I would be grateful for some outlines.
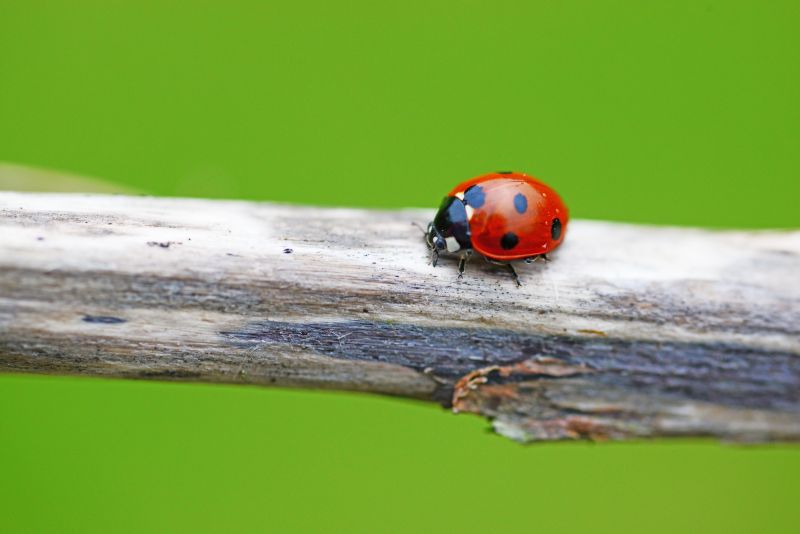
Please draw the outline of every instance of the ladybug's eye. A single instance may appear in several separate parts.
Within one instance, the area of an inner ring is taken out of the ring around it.
[[[438,237],[437,236],[434,240],[434,246],[439,250],[444,250],[446,246],[445,242],[442,238]]]

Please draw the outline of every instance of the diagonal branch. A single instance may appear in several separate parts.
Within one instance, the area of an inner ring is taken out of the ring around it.
[[[800,231],[723,232],[582,221],[572,222],[565,244],[547,264],[520,265],[523,287],[517,288],[504,270],[473,258],[462,281],[456,279],[456,262],[443,261],[431,268],[421,233],[411,223],[427,223],[431,210],[379,211],[298,207],[241,202],[114,196],[0,193],[0,370],[358,390],[429,400],[491,417],[496,431],[518,440],[709,435],[736,441],[800,440]]]

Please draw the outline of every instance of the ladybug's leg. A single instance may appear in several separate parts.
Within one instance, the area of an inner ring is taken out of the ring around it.
[[[436,248],[432,248],[431,251],[431,263],[432,267],[436,267],[439,257],[438,251]]]
[[[547,262],[551,261],[547,256],[546,254],[537,254],[539,255],[532,256],[524,259],[525,263],[527,264],[531,264],[535,262],[539,259],[541,258],[543,261]]]
[[[468,250],[460,257],[458,269],[459,272],[458,277],[459,279],[463,278],[463,274],[468,260],[472,252]]]
[[[515,269],[511,263],[506,263],[505,265],[511,274],[518,287],[520,287],[521,283],[518,275]]]

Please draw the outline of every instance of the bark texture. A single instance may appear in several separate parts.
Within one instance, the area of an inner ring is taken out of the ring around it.
[[[518,266],[523,285],[518,289],[504,270],[473,257],[463,280],[456,280],[456,262],[444,259],[433,269],[421,233],[411,222],[427,224],[433,210],[377,211],[286,206],[243,202],[90,195],[0,193],[0,371],[256,384],[366,391],[435,401],[459,411],[488,415],[499,433],[521,441],[579,438],[609,439],[708,435],[734,441],[790,441],[800,439],[800,231],[711,231],[573,220],[564,244],[547,263]]]

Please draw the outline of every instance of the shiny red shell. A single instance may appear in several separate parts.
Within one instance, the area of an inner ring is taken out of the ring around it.
[[[547,253],[555,249],[563,242],[568,223],[568,209],[558,194],[546,184],[523,173],[506,173],[502,172],[483,175],[466,181],[455,187],[448,195],[464,199],[465,194],[472,246],[475,251],[491,259],[506,261],[528,258]],[[476,189],[469,189],[479,185],[482,195],[476,195]]]

